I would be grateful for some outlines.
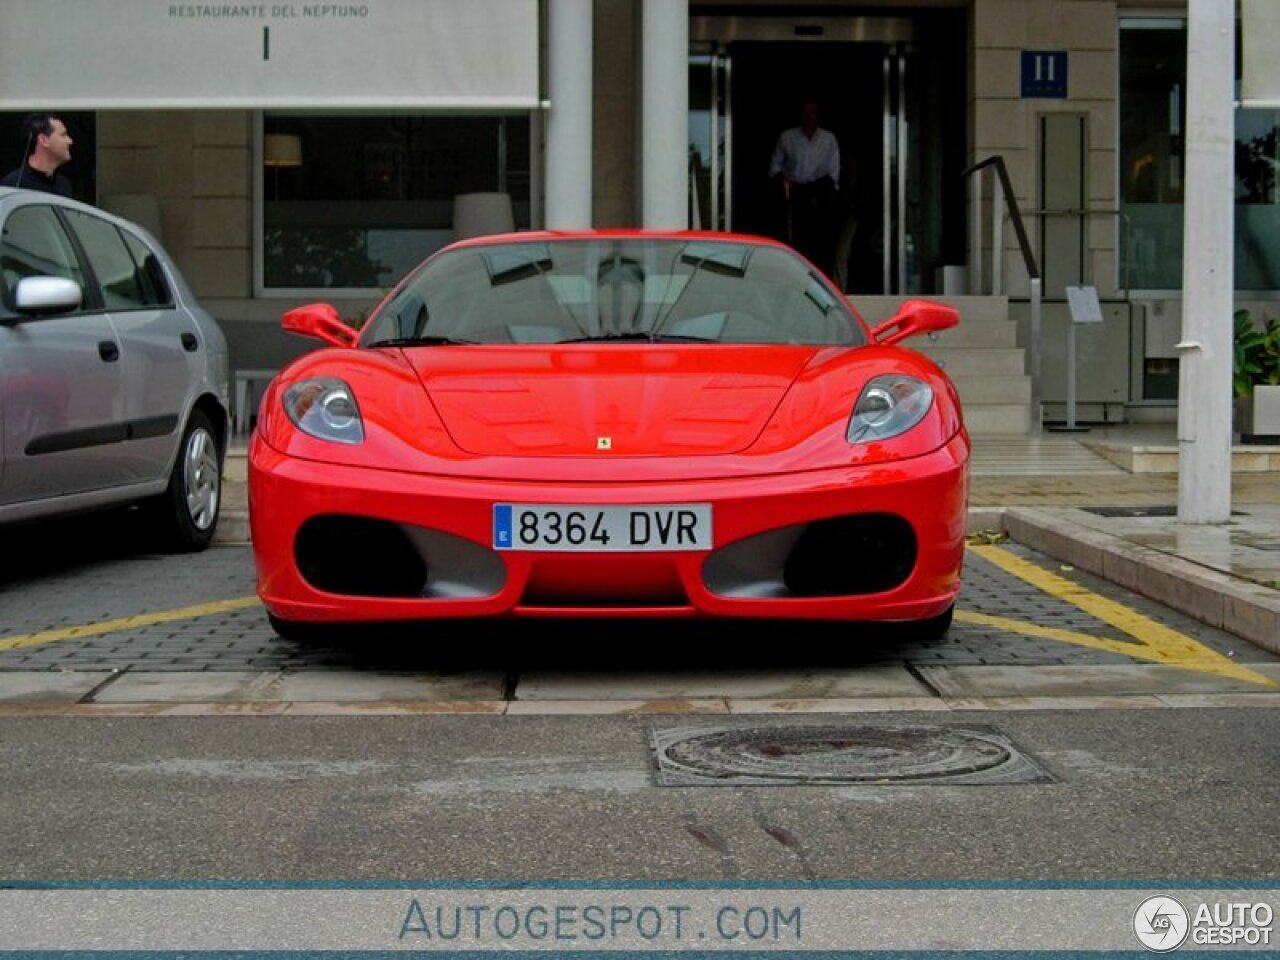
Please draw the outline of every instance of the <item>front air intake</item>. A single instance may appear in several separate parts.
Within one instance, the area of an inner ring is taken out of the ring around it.
[[[906,581],[914,568],[917,556],[917,542],[912,526],[901,517],[890,514],[864,514],[833,518],[814,523],[805,529],[786,558],[782,578],[791,595],[798,597],[829,597],[871,594],[892,590]]]
[[[318,590],[341,595],[396,598],[421,597],[427,582],[428,569],[423,557],[400,525],[384,520],[351,516],[333,515],[310,519],[300,529],[295,542],[295,555],[298,568],[305,580]]]

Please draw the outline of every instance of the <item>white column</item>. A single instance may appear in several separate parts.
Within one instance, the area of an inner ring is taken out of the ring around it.
[[[586,229],[592,227],[593,0],[549,0],[547,72],[549,107],[546,117],[546,225],[548,229]]]
[[[642,219],[644,228],[685,229],[688,222],[688,0],[644,0],[642,7]]]
[[[1183,311],[1178,416],[1179,458],[1178,521],[1196,524],[1228,522],[1231,504],[1233,244],[1235,0],[1189,0],[1184,251]]]

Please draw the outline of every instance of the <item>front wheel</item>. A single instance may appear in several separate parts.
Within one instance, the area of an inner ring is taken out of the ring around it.
[[[221,476],[222,452],[213,424],[201,410],[194,410],[189,418],[166,491],[153,504],[158,531],[170,548],[183,552],[204,550],[212,540],[216,528],[221,502]]]
[[[932,618],[902,623],[899,628],[906,639],[919,642],[929,642],[938,640],[945,636],[953,622],[955,608],[953,604],[942,613]]]
[[[333,641],[337,636],[340,629],[328,624],[289,620],[268,613],[268,619],[272,628],[278,636],[287,641],[303,646],[321,645]]]

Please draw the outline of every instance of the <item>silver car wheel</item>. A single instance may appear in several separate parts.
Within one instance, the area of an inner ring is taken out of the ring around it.
[[[208,530],[217,519],[220,494],[220,474],[217,442],[210,432],[202,428],[196,428],[188,437],[184,452],[183,487],[188,515],[194,527],[202,531]]]

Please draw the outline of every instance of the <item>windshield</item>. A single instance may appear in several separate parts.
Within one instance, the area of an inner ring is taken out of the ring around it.
[[[601,341],[633,341],[765,344],[858,345],[866,341],[861,328],[836,292],[799,257],[785,248],[715,240],[602,238],[484,245],[446,252],[423,265],[376,314],[362,342],[364,346],[423,344],[542,344]]]

